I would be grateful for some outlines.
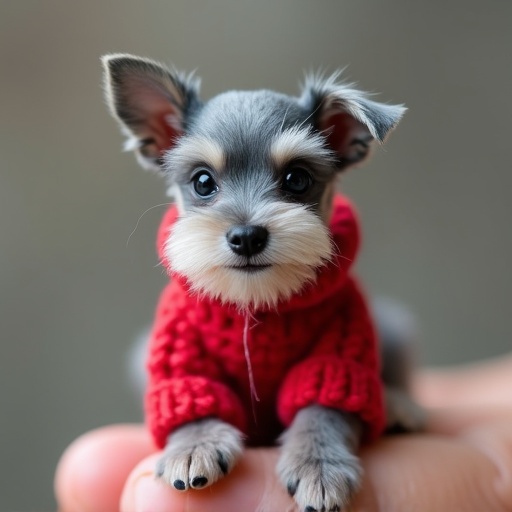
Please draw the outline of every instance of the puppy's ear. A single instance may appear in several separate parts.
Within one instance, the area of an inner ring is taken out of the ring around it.
[[[329,146],[338,156],[339,169],[343,169],[362,161],[367,157],[373,140],[383,143],[387,135],[396,125],[406,110],[403,105],[390,105],[376,102],[368,99],[366,94],[353,88],[350,84],[342,84],[337,81],[339,72],[330,77],[312,76],[307,77],[300,100],[301,105],[311,112],[313,123],[317,129],[326,136]]]
[[[113,116],[119,121],[122,130],[128,138],[124,149],[136,151],[138,161],[146,169],[161,170],[163,153],[174,145],[178,137],[185,132],[187,117],[191,111],[200,104],[198,96],[199,90],[199,80],[174,72],[151,60],[124,54],[114,54],[103,56],[104,76],[106,100]]]

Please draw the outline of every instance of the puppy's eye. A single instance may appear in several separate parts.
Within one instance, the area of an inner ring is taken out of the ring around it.
[[[299,195],[306,193],[311,187],[313,183],[311,176],[307,170],[301,167],[295,167],[286,171],[282,184],[282,189],[286,192],[294,194]]]
[[[209,171],[205,169],[199,169],[193,177],[192,180],[193,186],[196,194],[202,198],[210,198],[218,192],[219,188],[216,182]]]

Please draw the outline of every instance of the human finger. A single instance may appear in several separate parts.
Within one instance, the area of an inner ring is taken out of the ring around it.
[[[180,492],[156,479],[154,473],[157,455],[147,458],[136,467],[130,476],[122,495],[120,508],[122,512],[139,512],[147,509],[153,512],[191,512],[199,510],[203,512],[237,512],[268,511],[291,512],[295,510],[293,502],[276,478],[275,467],[278,454],[276,449],[247,449],[242,459],[228,476],[212,486],[202,490],[192,490]]]
[[[57,469],[55,479],[55,492],[59,512],[101,512],[118,510],[121,492],[130,473],[140,460],[155,451],[154,447],[149,435],[143,426],[133,425],[114,425],[92,431],[75,440],[66,450],[60,460]]]
[[[495,405],[475,406],[464,406],[466,405],[455,408],[441,408],[428,411],[427,429],[429,433],[445,436],[462,436],[468,432],[487,427],[501,423],[509,423],[512,429],[512,408]]]
[[[483,362],[444,369],[429,369],[418,372],[413,381],[413,391],[419,402],[428,407],[473,406],[491,405],[512,406],[512,395],[509,390],[512,386],[512,355],[505,355],[501,357]]]
[[[418,510],[501,511],[511,508],[512,422],[510,417],[497,416],[497,410],[488,415],[480,414],[480,422],[484,416],[487,421],[470,429],[467,417],[472,411],[467,411],[461,415],[454,412],[448,422],[466,425],[464,432],[458,431],[459,437],[454,439],[437,436],[408,436],[386,439],[363,452],[362,458],[366,476],[364,485],[354,510],[402,512],[413,506]],[[237,510],[280,511],[292,510],[293,504],[275,478],[276,450],[248,450],[243,460],[228,478],[207,490],[180,493],[158,482],[152,473],[157,455],[145,460],[132,472],[124,489],[121,510],[127,512],[139,510],[142,505],[155,512],[160,510],[187,511],[200,510],[204,512]],[[56,486],[61,510],[92,512],[117,509],[122,485],[134,462],[151,451],[151,443],[141,427],[112,427],[93,432],[81,438],[67,451],[59,467]]]
[[[512,424],[507,420],[468,431],[456,438],[429,435],[421,436],[406,436],[385,439],[380,443],[365,450],[362,455],[365,472],[363,491],[359,496],[354,510],[362,512],[404,512],[412,510],[419,512],[435,510],[465,512],[503,512],[512,510]]]
[[[442,510],[456,510],[462,512],[507,511],[512,509],[512,426],[510,419],[502,419],[464,432],[461,436],[453,438],[430,435],[389,437],[362,452],[362,460],[365,476],[362,490],[357,497],[353,508],[353,512],[394,512]],[[221,509],[225,512],[251,511],[266,512],[294,510],[293,501],[288,497],[275,477],[275,468],[278,452],[273,449],[248,451],[240,464],[228,478],[206,490],[181,493],[155,479],[153,471],[156,456],[146,459],[134,469],[123,492],[121,512],[136,512],[140,510],[190,512],[197,510],[204,512],[215,512]]]

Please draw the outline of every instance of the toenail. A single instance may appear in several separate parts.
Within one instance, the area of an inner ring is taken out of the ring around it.
[[[208,480],[207,478],[203,476],[198,476],[200,477],[195,477],[192,481],[192,486],[198,488],[204,487],[207,484]]]
[[[289,495],[293,497],[295,494],[296,493],[299,482],[298,480],[294,482],[289,482],[287,486],[287,490],[289,494]]]
[[[181,480],[178,479],[173,482],[173,486],[178,490],[185,490],[185,483]]]

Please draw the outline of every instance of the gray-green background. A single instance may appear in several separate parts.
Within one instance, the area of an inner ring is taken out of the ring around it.
[[[358,269],[371,293],[391,295],[409,305],[422,325],[424,363],[443,364],[473,360],[506,352],[511,348],[511,235],[512,1],[354,1],[324,0],[122,1],[98,2],[1,0],[0,15],[0,510],[52,510],[52,474],[60,453],[73,438],[88,429],[112,422],[140,420],[140,409],[125,376],[127,347],[151,318],[157,295],[165,280],[153,250],[155,231],[163,208],[152,209],[142,219],[128,246],[126,242],[142,211],[166,200],[159,179],[138,169],[131,155],[120,153],[121,138],[102,101],[99,55],[119,50],[149,56],[189,70],[198,68],[206,98],[227,88],[274,88],[294,94],[304,70],[348,66],[347,76],[369,90],[382,92],[382,100],[406,103],[410,110],[384,150],[378,150],[369,165],[346,176],[345,187],[360,207],[366,239]]]

